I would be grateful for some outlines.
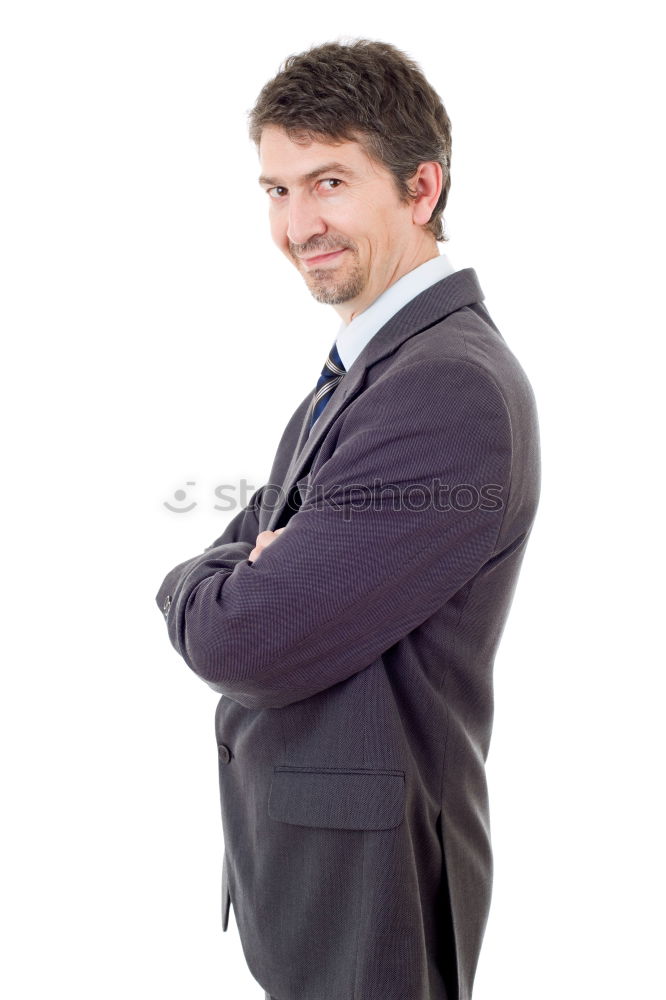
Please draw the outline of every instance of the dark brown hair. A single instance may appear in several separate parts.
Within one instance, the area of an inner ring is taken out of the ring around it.
[[[248,115],[250,138],[258,147],[265,125],[282,126],[293,141],[303,140],[358,141],[368,154],[385,166],[393,174],[400,199],[406,201],[415,194],[407,184],[421,162],[435,161],[441,163],[443,174],[442,190],[427,227],[439,241],[447,240],[441,220],[450,189],[451,123],[441,100],[416,63],[392,44],[364,39],[346,43],[332,42],[319,45],[285,60],[276,76],[265,85]]]

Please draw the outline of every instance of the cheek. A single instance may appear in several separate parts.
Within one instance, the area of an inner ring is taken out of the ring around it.
[[[374,243],[382,239],[382,235],[387,227],[387,222],[383,205],[360,200],[357,204],[349,206],[349,211],[345,214],[345,218],[340,217],[339,221],[341,230],[353,238],[360,244],[365,240],[370,243]]]

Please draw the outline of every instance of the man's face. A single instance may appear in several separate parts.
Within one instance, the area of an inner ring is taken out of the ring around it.
[[[385,167],[369,157],[360,144],[354,141],[295,143],[280,126],[268,126],[263,129],[259,150],[261,169],[260,183],[267,193],[272,238],[302,275],[314,297],[321,302],[344,307],[337,310],[347,321],[364,309],[400,275],[401,263],[415,231],[410,205],[400,202],[394,179]]]

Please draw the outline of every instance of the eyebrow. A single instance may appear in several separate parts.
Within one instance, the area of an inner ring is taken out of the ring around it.
[[[356,176],[356,172],[339,162],[333,161],[322,165],[298,178],[300,183],[306,183],[313,180],[323,173],[333,173],[345,175],[352,177]],[[262,175],[258,179],[259,185],[267,185],[271,186],[276,185],[282,186],[277,179]]]

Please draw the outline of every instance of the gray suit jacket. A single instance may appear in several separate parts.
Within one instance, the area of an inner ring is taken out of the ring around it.
[[[285,1000],[469,1000],[490,904],[492,861],[485,766],[493,716],[493,664],[537,507],[540,481],[539,433],[533,392],[523,370],[489,317],[474,268],[449,275],[411,300],[371,339],[340,383],[308,437],[312,392],[300,404],[282,434],[270,478],[209,548],[169,571],[156,596],[172,643],[191,669],[221,695],[215,716],[224,843],[222,921],[226,930],[230,897],[249,970],[270,995]],[[247,560],[259,531],[288,525],[252,564]]]

